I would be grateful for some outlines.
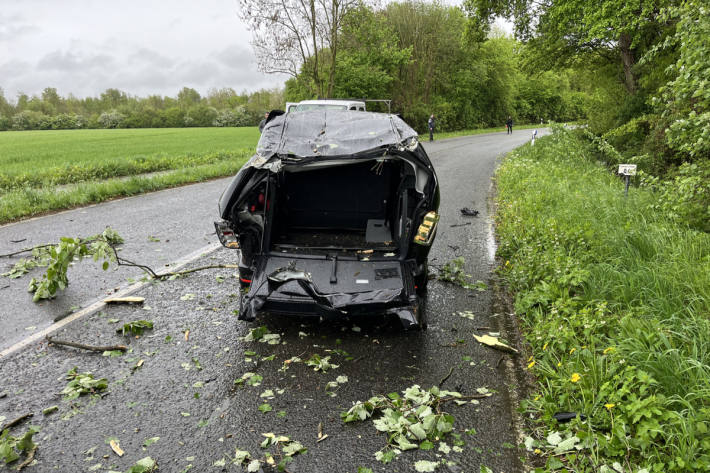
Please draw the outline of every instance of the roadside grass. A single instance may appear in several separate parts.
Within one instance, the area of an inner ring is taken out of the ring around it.
[[[475,129],[461,130],[449,132],[437,133],[435,132],[434,137],[435,141],[442,139],[473,135],[498,132],[506,132],[506,126],[502,126],[500,127]],[[549,124],[528,124],[524,125],[513,125],[514,134],[517,130],[525,130],[539,128],[546,128],[550,126]],[[425,141],[428,139],[428,133],[420,134],[420,140]]]
[[[0,196],[0,223],[11,221],[27,216],[45,212],[64,209],[101,202],[115,198],[140,194],[235,174],[253,153],[251,151],[230,160],[202,166],[186,168],[152,176],[135,176],[98,181],[83,182],[60,190],[51,187],[38,189],[29,188],[9,192]]]
[[[44,212],[104,201],[116,197],[132,195],[203,180],[234,174],[254,151],[259,135],[257,127],[243,128],[202,128],[38,131],[0,133],[0,223]]]
[[[500,271],[515,296],[515,307],[532,354],[526,365],[538,379],[537,393],[522,406],[539,419],[526,446],[546,462],[546,470],[598,471],[653,472],[706,471],[710,470],[710,246],[710,235],[678,225],[654,207],[658,198],[648,188],[632,188],[625,199],[622,181],[598,162],[593,147],[570,131],[556,127],[554,135],[540,139],[535,146],[526,145],[510,154],[497,173],[498,197],[497,229],[500,241],[498,254],[503,262]],[[561,425],[552,416],[562,411],[585,415]]]

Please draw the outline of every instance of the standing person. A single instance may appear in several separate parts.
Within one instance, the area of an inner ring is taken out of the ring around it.
[[[507,134],[512,134],[513,121],[511,117],[512,116],[509,116],[506,122],[507,132]]]
[[[433,136],[435,125],[435,117],[433,113],[428,120],[429,137],[429,141],[432,142],[433,140]]]
[[[264,127],[265,127],[266,121],[268,117],[269,113],[267,112],[265,112],[264,117],[261,121],[258,126],[259,127],[259,131],[262,132]]]

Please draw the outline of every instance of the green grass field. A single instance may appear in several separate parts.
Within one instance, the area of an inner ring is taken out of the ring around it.
[[[246,149],[253,150],[259,137],[258,130],[253,127],[243,128],[203,128],[89,130],[33,131],[0,133],[0,189],[17,188],[29,185],[62,184],[94,178],[104,178],[136,174],[183,167],[186,161],[196,163],[194,158],[218,154],[227,154]],[[77,174],[76,168],[90,169],[93,173]],[[194,159],[180,160],[175,158],[188,156]],[[126,163],[134,163],[133,168]]]
[[[234,174],[254,151],[259,135],[258,129],[254,127],[235,128],[128,129],[4,132],[0,134],[0,223],[40,213],[103,201],[111,198],[135,194],[227,175]]]

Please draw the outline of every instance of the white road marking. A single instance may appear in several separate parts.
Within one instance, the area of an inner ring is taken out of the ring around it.
[[[80,310],[55,323],[48,327],[37,332],[4,350],[0,351],[0,360],[34,343],[55,332],[74,321],[103,309],[106,305],[102,299],[93,303],[87,307]],[[180,269],[199,258],[215,251],[222,246],[220,243],[212,243],[193,252],[168,265],[171,271],[175,271]],[[145,287],[151,280],[132,284],[120,290],[112,295],[112,297],[125,297]]]

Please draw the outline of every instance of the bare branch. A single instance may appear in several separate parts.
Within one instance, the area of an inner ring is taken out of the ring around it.
[[[9,429],[19,424],[26,419],[33,416],[33,413],[29,412],[29,413],[24,414],[11,421],[0,427],[0,432],[5,431],[3,430]]]
[[[49,336],[46,336],[46,339],[49,343],[62,346],[67,346],[75,348],[98,352],[113,351],[127,351],[128,347],[123,345],[103,346],[97,346],[87,345],[79,343],[68,341],[64,341],[55,339]]]

